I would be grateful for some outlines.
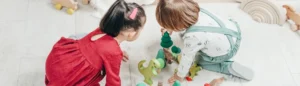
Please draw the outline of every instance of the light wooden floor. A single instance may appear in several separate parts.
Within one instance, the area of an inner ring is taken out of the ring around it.
[[[72,34],[79,33],[90,32],[98,26],[99,21],[100,20],[91,16],[92,9],[90,7],[86,6],[81,7],[74,15],[68,15],[63,11],[56,11],[49,2],[49,0],[1,0],[0,3],[0,86],[44,86],[44,68],[45,60],[53,44],[62,36],[68,36]],[[292,32],[285,26],[281,27],[276,25],[260,24],[253,21],[244,13],[238,9],[238,4],[228,3],[211,3],[209,4],[201,4],[201,6],[224,17],[230,17],[238,21],[242,27],[243,39],[240,51],[234,59],[239,62],[251,68],[255,71],[256,75],[253,81],[244,83],[238,81],[234,82],[226,82],[221,86],[300,86],[300,42],[299,35]],[[122,64],[121,72],[122,86],[135,86],[135,84],[142,81],[142,76],[137,69],[137,63],[141,60],[146,59],[148,60],[155,56],[158,48],[159,50],[159,42],[160,38],[159,27],[155,19],[155,6],[145,7],[147,14],[147,23],[143,32],[137,41],[130,43],[124,43],[123,47],[128,50],[130,57],[130,61]],[[223,75],[203,70],[198,75],[193,82],[184,82],[181,86],[201,86],[214,78],[222,76]],[[165,69],[159,76],[154,79],[157,83],[158,80],[162,81],[166,84],[167,80],[176,66],[175,64]],[[174,36],[174,40],[180,45],[178,37]]]

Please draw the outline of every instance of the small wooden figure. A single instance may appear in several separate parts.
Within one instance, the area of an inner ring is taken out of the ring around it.
[[[73,0],[52,0],[52,3],[56,6],[54,7],[58,10],[60,10],[64,7],[68,8],[67,9],[67,13],[71,15],[75,12],[74,11],[78,9],[78,2],[76,2]]]
[[[300,30],[300,14],[298,13],[296,13],[296,12],[291,6],[287,5],[283,5],[283,8],[285,8],[287,12],[286,16],[288,17],[286,18],[291,20],[295,23],[296,27],[292,27],[292,30],[295,31]]]
[[[90,0],[82,0],[82,3],[86,5],[90,3]]]

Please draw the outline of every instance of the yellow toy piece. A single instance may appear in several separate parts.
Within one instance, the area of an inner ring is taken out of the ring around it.
[[[56,4],[55,7],[57,10],[61,10],[62,9],[62,5],[60,4]]]
[[[147,60],[143,60],[138,63],[138,69],[140,73],[144,76],[144,82],[151,86],[153,84],[152,77],[158,75],[157,70],[161,66],[158,60],[154,59],[153,59],[149,62],[148,67],[144,67],[143,65],[146,61]]]
[[[69,13],[71,16],[74,12],[74,10],[70,8],[67,10],[68,15]]]
[[[58,10],[60,10],[64,7],[68,8],[67,9],[67,13],[71,15],[72,13],[73,15],[74,11],[78,9],[78,2],[76,2],[73,0],[52,0],[52,2],[55,6],[54,7]]]

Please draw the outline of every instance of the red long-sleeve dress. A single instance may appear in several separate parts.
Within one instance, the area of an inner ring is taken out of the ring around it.
[[[121,81],[119,75],[121,62],[123,57],[123,54],[121,50],[117,41],[113,37],[106,35],[102,37],[95,41],[90,40],[94,35],[101,34],[101,30],[98,28],[83,38],[79,40],[75,40],[62,37],[54,46],[48,57],[46,61],[46,73],[45,84],[48,86],[100,86],[99,82],[100,82],[106,74],[106,86],[121,86]]]

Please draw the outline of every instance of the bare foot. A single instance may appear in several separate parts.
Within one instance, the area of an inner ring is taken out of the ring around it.
[[[220,86],[220,85],[224,80],[226,78],[223,77],[221,78],[215,79],[210,82],[210,86]]]

